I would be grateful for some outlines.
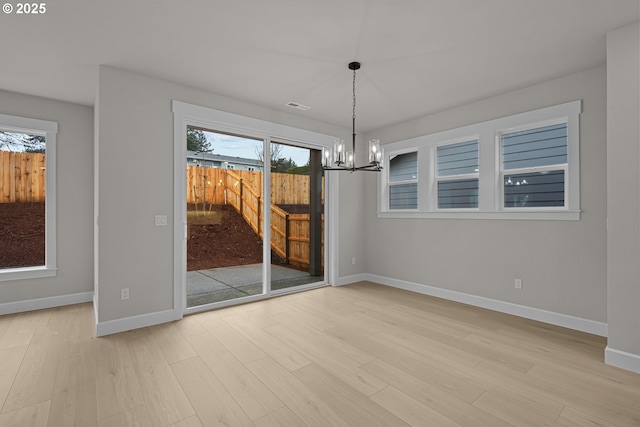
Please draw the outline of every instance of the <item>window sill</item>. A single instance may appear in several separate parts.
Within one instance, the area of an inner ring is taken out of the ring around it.
[[[27,267],[11,268],[0,270],[0,281],[8,281],[26,279],[32,279],[48,277],[52,277],[56,276],[57,272],[57,268],[50,268],[43,266],[38,266],[36,267]]]
[[[513,212],[507,212],[503,211],[495,212],[481,212],[477,211],[466,211],[454,212],[450,211],[444,212],[420,212],[416,211],[412,212],[407,211],[395,212],[377,212],[377,217],[382,219],[386,218],[405,219],[415,218],[420,219],[463,219],[486,220],[580,220],[581,211],[569,211],[565,210],[561,211],[543,211],[539,210],[527,212],[523,211]]]

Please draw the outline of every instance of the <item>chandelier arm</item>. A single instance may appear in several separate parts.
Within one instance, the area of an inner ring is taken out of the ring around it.
[[[373,162],[371,163],[365,164],[361,166],[354,166],[354,169],[359,170],[371,170],[378,171],[382,169],[382,167],[377,162]]]

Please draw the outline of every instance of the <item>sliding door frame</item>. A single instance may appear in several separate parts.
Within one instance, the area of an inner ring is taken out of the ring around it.
[[[238,299],[188,308],[186,306],[186,250],[187,226],[185,198],[186,186],[186,143],[187,127],[190,126],[262,140],[265,160],[270,158],[271,142],[289,142],[297,146],[314,149],[331,148],[335,137],[306,130],[173,100],[172,105],[174,124],[174,203],[173,215],[174,241],[173,245],[174,261],[174,303],[173,308],[175,320],[181,319],[183,315],[231,305],[238,304]],[[324,279],[321,285],[329,283],[337,283],[338,237],[338,213],[337,209],[338,191],[338,174],[325,174],[325,253],[324,258],[325,270]],[[268,298],[273,295],[285,293],[281,290],[274,293],[270,291],[270,245],[271,237],[270,220],[271,214],[270,209],[264,209],[263,243],[263,294],[240,298],[242,303]],[[265,170],[263,182],[264,206],[270,206],[270,174]],[[317,283],[291,288],[291,292],[318,286]]]

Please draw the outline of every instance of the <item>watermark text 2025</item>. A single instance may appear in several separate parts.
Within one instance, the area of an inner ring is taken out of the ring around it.
[[[2,7],[2,11],[6,14],[16,13],[17,15],[22,14],[46,14],[46,3],[16,3],[15,5],[10,3],[4,3]]]

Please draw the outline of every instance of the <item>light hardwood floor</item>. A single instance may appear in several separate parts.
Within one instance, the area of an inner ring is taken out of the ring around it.
[[[366,426],[629,426],[640,426],[640,376],[603,364],[604,338],[369,283],[360,283],[338,288],[323,288],[255,303],[189,316],[181,321],[100,338],[93,337],[93,311],[90,303],[0,317],[0,426]]]

